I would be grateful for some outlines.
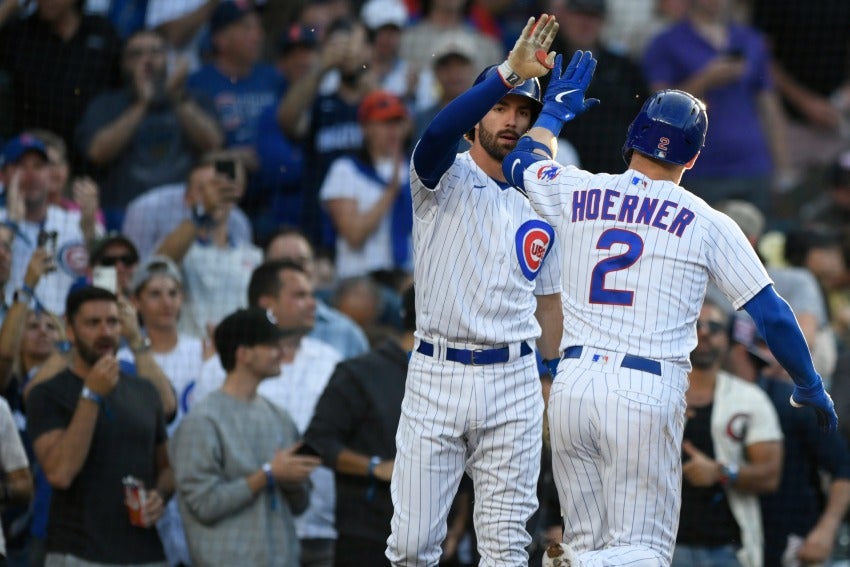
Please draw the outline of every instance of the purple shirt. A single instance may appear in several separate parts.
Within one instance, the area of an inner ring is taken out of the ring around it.
[[[707,91],[704,96],[708,112],[708,128],[705,146],[688,177],[748,177],[769,175],[772,171],[772,162],[767,141],[758,117],[757,98],[762,91],[774,89],[769,70],[769,58],[762,36],[749,27],[730,23],[728,52],[741,52],[747,63],[746,71],[739,80]],[[702,69],[721,53],[696,32],[689,20],[684,20],[662,32],[651,42],[643,57],[643,68],[650,85],[663,83],[671,86],[678,85]]]

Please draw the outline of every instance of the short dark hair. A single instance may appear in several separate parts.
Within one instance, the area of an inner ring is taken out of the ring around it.
[[[259,301],[262,296],[276,296],[282,287],[282,283],[278,275],[282,270],[293,270],[305,274],[303,267],[296,263],[289,260],[274,260],[265,262],[256,268],[252,274],[248,288],[248,303],[250,307],[259,307]]]
[[[84,304],[93,301],[108,301],[116,303],[118,300],[115,294],[105,289],[93,286],[84,286],[69,293],[66,299],[65,315],[69,323],[72,323],[76,315]]]

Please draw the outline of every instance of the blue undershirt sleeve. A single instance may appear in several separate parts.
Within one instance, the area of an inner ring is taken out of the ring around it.
[[[814,367],[809,348],[793,312],[787,302],[777,294],[772,285],[768,285],[746,303],[743,307],[752,318],[759,332],[777,360],[790,375],[796,385],[802,388],[812,388],[822,382]]]
[[[433,189],[453,162],[457,152],[457,145],[463,135],[474,127],[498,101],[506,95],[509,89],[498,74],[494,73],[450,102],[439,112],[428,126],[417,144],[412,155],[413,168],[425,186]]]

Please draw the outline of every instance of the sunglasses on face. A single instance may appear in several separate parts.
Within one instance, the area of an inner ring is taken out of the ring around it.
[[[696,324],[697,332],[704,330],[713,335],[721,332],[725,332],[726,328],[726,325],[720,322],[716,321],[704,321],[698,320]]]
[[[110,266],[114,266],[120,263],[126,266],[132,266],[137,262],[137,258],[131,254],[124,254],[126,255],[110,256],[104,256],[99,260],[98,265],[110,267]]]

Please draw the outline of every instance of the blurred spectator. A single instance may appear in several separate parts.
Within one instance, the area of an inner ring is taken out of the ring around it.
[[[5,507],[3,518],[6,530],[7,560],[8,565],[43,564],[50,491],[49,484],[37,464],[27,426],[24,391],[41,367],[56,350],[56,346],[64,336],[61,324],[55,316],[40,309],[31,308],[27,293],[14,293],[14,300],[0,329],[0,391],[10,407],[29,461],[35,486],[35,493],[31,505],[23,507]],[[34,252],[27,268],[25,284],[32,289],[41,277],[52,265],[52,258],[44,248],[39,248]]]
[[[410,161],[405,152],[406,139],[410,126],[408,111],[400,99],[388,92],[379,90],[369,93],[363,100],[358,111],[358,120],[363,130],[363,146],[357,156],[343,156],[334,161],[324,180],[320,192],[320,197],[329,214],[337,234],[335,263],[337,276],[343,278],[363,275],[376,270],[397,269],[412,271],[412,202],[409,177]]]
[[[251,215],[269,205],[269,197],[258,187],[255,175],[260,166],[257,155],[260,127],[259,120],[264,111],[275,106],[283,93],[284,82],[282,77],[273,66],[260,62],[263,39],[259,16],[249,3],[225,0],[217,6],[211,17],[210,30],[213,47],[213,59],[187,78],[187,87],[211,98],[224,133],[225,147],[236,154],[249,173],[248,184],[241,206]],[[267,168],[277,164],[266,164]]]
[[[405,59],[400,56],[400,42],[408,17],[407,10],[402,0],[367,0],[361,9],[360,18],[367,28],[372,53],[369,70],[373,73],[376,86],[396,95],[405,101],[412,102],[415,96],[417,70],[413,69]]]
[[[477,72],[490,65],[499,63],[505,57],[505,49],[499,42],[479,32],[467,23],[466,18],[470,2],[455,0],[422,0],[422,17],[418,22],[404,30],[401,41],[400,50],[401,57],[415,69],[422,70],[430,67],[435,47],[440,41],[444,34],[464,34],[474,45],[475,59],[474,67]]]
[[[245,186],[245,171],[240,162],[225,154],[218,157],[213,156],[202,165],[194,170],[186,189],[186,199],[193,212],[191,220],[183,220],[159,245],[157,252],[170,258],[182,267],[186,297],[180,324],[184,332],[200,338],[211,337],[210,328],[215,326],[225,315],[244,305],[251,272],[262,262],[262,251],[250,242],[233,240],[229,232],[229,217]],[[229,162],[235,173],[233,178],[216,170],[216,163]]]
[[[794,140],[794,150],[791,156],[794,167],[828,164],[850,141],[850,69],[847,62],[850,58],[850,42],[846,33],[850,27],[850,2],[800,2],[796,0],[753,0],[752,22],[768,36],[773,55],[772,69],[777,89],[781,95],[789,115],[789,139]]]
[[[815,413],[807,408],[794,408],[788,403],[794,386],[789,376],[778,363],[760,337],[753,335],[751,344],[745,345],[759,369],[758,385],[767,393],[777,411],[784,438],[784,458],[780,484],[777,491],[760,497],[765,536],[764,547],[766,567],[781,567],[789,564],[812,565],[828,563],[842,521],[850,505],[850,456],[845,438],[839,432],[826,436],[820,433]]]
[[[370,343],[374,346],[373,335],[379,331],[381,315],[384,309],[382,292],[378,285],[369,276],[357,276],[340,280],[332,296],[332,303],[340,312],[349,317],[365,332],[370,339]]]
[[[301,434],[305,431],[313,415],[316,404],[340,358],[336,350],[322,342],[305,336],[315,325],[315,302],[309,277],[299,265],[289,261],[270,261],[259,266],[252,275],[248,293],[248,302],[251,307],[259,307],[271,313],[282,329],[300,329],[300,333],[287,342],[280,364],[280,372],[276,377],[263,381],[258,392],[289,413]],[[333,473],[325,467],[320,467],[311,474],[313,487],[309,509],[296,520],[296,529],[301,545],[301,567],[329,567],[333,565],[333,553],[336,530],[334,526],[335,494]],[[210,359],[203,366],[195,397],[196,404],[223,383],[225,373],[219,356]]]
[[[722,309],[708,301],[702,307],[697,323],[697,346],[690,356],[693,368],[689,376],[690,386],[685,394],[687,405],[682,458],[682,503],[680,523],[672,562],[672,567],[692,567],[703,563],[755,567],[763,565],[763,529],[758,494],[774,491],[779,486],[783,455],[782,433],[776,413],[766,394],[757,386],[719,370],[729,349],[729,319]]]
[[[826,179],[827,190],[815,199],[803,205],[800,212],[800,220],[806,225],[822,225],[840,232],[842,236],[842,245],[846,262],[850,262],[850,148],[838,155],[828,168]]]
[[[317,404],[316,409],[305,435],[305,442],[319,451],[325,465],[334,470],[337,490],[336,523],[338,534],[335,551],[335,567],[350,567],[390,565],[384,554],[393,511],[390,495],[390,483],[396,450],[395,440],[404,392],[409,353],[414,347],[415,316],[414,297],[412,287],[404,295],[404,329],[365,354],[342,362],[338,365]]]
[[[132,299],[142,324],[144,333],[150,341],[150,350],[157,363],[169,380],[177,398],[177,415],[169,425],[169,433],[173,433],[180,420],[189,410],[192,400],[191,396],[200,372],[201,366],[206,357],[204,345],[200,339],[178,332],[178,323],[184,299],[181,274],[172,260],[165,256],[153,255],[135,270],[132,285]]]
[[[836,339],[829,320],[825,297],[814,275],[807,268],[796,266],[767,266],[766,268],[776,290],[791,306],[806,340],[811,349],[816,370],[828,381],[833,374],[836,358]],[[735,221],[755,249],[759,254],[759,244],[764,232],[766,222],[763,214],[753,205],[745,201],[729,200],[717,204],[717,208]],[[728,313],[734,315],[734,324],[733,338],[740,342],[748,343],[756,331],[754,322],[745,311],[735,312],[732,306],[713,284],[708,296]],[[726,367],[732,374],[753,382],[759,374],[745,348],[733,343]]]
[[[0,223],[0,325],[4,321],[10,307],[8,301],[8,291],[6,287],[10,279],[13,256],[13,243],[15,236],[14,228],[5,223]]]
[[[87,242],[91,242],[105,233],[105,217],[99,207],[100,199],[100,190],[97,184],[89,177],[77,177],[71,182],[71,170],[68,158],[68,151],[67,146],[60,136],[47,130],[37,129],[31,129],[27,133],[42,141],[45,147],[48,158],[49,179],[50,183],[47,196],[48,203],[69,211],[76,211],[80,213],[81,219],[80,227]]]
[[[109,289],[118,295],[128,298],[133,296],[132,282],[140,257],[134,244],[127,236],[120,233],[112,232],[93,244],[89,258],[89,275],[85,283],[93,283],[93,272],[97,267],[115,268],[115,290]]]
[[[785,123],[778,97],[774,89],[770,71],[770,55],[761,36],[752,28],[734,23],[729,17],[728,0],[691,0],[686,18],[660,34],[650,43],[643,57],[644,69],[652,90],[667,88],[679,88],[705,100],[712,113],[712,121],[699,160],[684,176],[684,186],[712,204],[725,199],[741,199],[753,203],[771,219],[771,189],[780,186],[790,176]]]
[[[33,497],[33,484],[28,459],[20,438],[8,404],[4,399],[0,398],[0,471],[4,477],[0,483],[0,507],[5,507],[13,504],[18,505],[25,504]],[[7,556],[5,542],[2,530],[0,530],[0,561],[5,565]]]
[[[173,60],[184,57],[188,62],[191,71],[197,70],[201,64],[200,56],[201,48],[205,35],[209,33],[209,20],[221,0],[148,0],[145,27],[161,33],[166,39],[170,49],[169,58]]]
[[[439,93],[433,97],[433,103],[417,111],[415,116],[414,133],[411,146],[415,145],[424,132],[429,123],[446,104],[471,87],[477,73],[474,66],[475,52],[475,45],[464,33],[458,34],[446,34],[435,47],[433,60],[430,68]],[[465,138],[458,143],[458,151],[467,151],[471,145]]]
[[[299,434],[290,414],[256,393],[260,384],[280,373],[281,339],[285,332],[275,324],[266,311],[254,308],[235,312],[224,319],[215,330],[215,345],[227,375],[221,389],[212,393],[194,408],[177,430],[171,448],[180,508],[184,518],[193,562],[197,565],[256,565],[290,567],[298,564],[299,548],[293,517],[306,510],[309,500],[309,475],[320,462],[317,457],[297,455]]]
[[[349,318],[336,309],[328,305],[320,298],[316,296],[315,326],[308,336],[331,345],[340,353],[343,359],[348,359],[366,352],[370,346],[362,329]],[[297,264],[302,267],[316,290],[316,261],[314,251],[303,232],[296,228],[283,226],[274,234],[265,246],[264,261],[286,260]]]
[[[120,229],[124,209],[131,200],[152,188],[184,179],[198,154],[221,147],[223,137],[216,120],[216,111],[209,99],[191,94],[184,87],[187,69],[184,65],[168,75],[166,69],[165,40],[150,30],[142,30],[129,37],[124,47],[122,61],[124,84],[123,88],[106,91],[92,100],[76,130],[77,147],[97,169],[97,177],[102,189],[102,203],[107,212],[108,228],[115,230]]]
[[[41,244],[47,245],[55,259],[55,269],[44,276],[34,290],[25,290],[50,312],[60,315],[64,312],[65,298],[74,280],[85,274],[88,254],[81,226],[84,222],[79,212],[67,211],[49,203],[47,199],[50,182],[46,148],[41,141],[29,134],[23,134],[8,142],[4,150],[4,165],[7,171],[6,208],[0,210],[0,218],[13,224],[17,233],[13,245],[12,271],[10,281],[14,290],[22,286],[26,269],[33,252]],[[89,213],[94,213],[93,208],[89,207]]]
[[[199,199],[200,185],[193,180],[199,170],[204,171],[214,160],[214,155],[204,157],[193,165],[189,172],[185,183],[174,184],[154,189],[135,199],[128,205],[122,232],[138,247],[140,257],[145,258],[156,250],[157,246],[183,221],[192,219],[194,203]],[[238,206],[234,205],[227,220],[227,231],[234,244],[249,243],[254,240],[251,223],[245,214]]]
[[[118,303],[114,295],[100,288],[88,287],[70,293],[67,303],[68,336],[73,346],[71,367],[33,389],[27,398],[28,426],[38,459],[53,487],[48,532],[46,565],[66,565],[70,562],[93,562],[106,564],[150,563],[156,565],[166,565],[156,530],[136,528],[130,521],[129,507],[125,504],[122,482],[128,475],[137,478],[146,489],[146,498],[141,510],[141,524],[148,529],[158,520],[173,489],[173,480],[166,447],[165,423],[160,397],[151,383],[120,372],[116,354],[121,328]]]
[[[74,130],[89,101],[104,89],[117,86],[120,80],[119,62],[120,40],[110,22],[102,17],[81,14],[81,0],[38,1],[36,12],[24,19],[10,22],[0,30],[0,70],[5,70],[11,77],[12,108],[11,112],[14,131],[18,132],[30,128],[42,128],[58,133],[73,151]],[[72,163],[79,165],[79,155],[72,155]]]
[[[588,113],[579,121],[572,121],[564,126],[560,135],[575,147],[583,169],[593,172],[616,172],[625,170],[619,141],[634,117],[640,109],[647,94],[647,87],[640,68],[630,59],[614,52],[601,42],[600,35],[606,16],[606,0],[550,0],[550,13],[556,16],[560,25],[558,34],[551,48],[559,53],[570,54],[577,50],[590,50],[599,63],[598,70],[588,91],[588,97],[595,97],[605,101],[605,112]],[[542,79],[548,85],[548,76]]]
[[[333,248],[333,232],[328,218],[319,208],[319,190],[332,162],[340,156],[353,154],[361,148],[363,136],[357,117],[357,110],[363,98],[373,87],[372,76],[365,71],[370,55],[364,27],[353,19],[336,20],[328,30],[320,51],[319,63],[309,74],[290,86],[277,109],[277,120],[285,135],[295,141],[303,141],[306,154],[304,174],[302,181],[302,207],[299,224],[311,240],[321,248]],[[331,70],[338,70],[340,78],[337,88],[330,92],[320,92],[320,82]]]

